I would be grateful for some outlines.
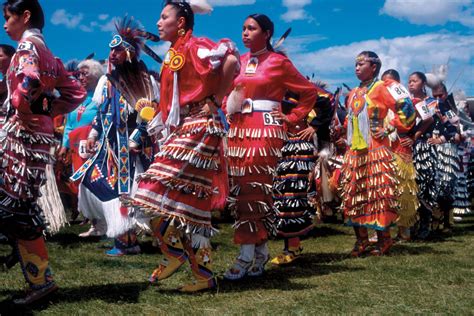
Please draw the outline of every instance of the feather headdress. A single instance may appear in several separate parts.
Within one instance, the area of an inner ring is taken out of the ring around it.
[[[431,73],[426,73],[425,75],[427,79],[427,83],[428,87],[433,88],[439,85],[444,82],[447,78],[448,72],[448,64],[444,64],[437,67],[433,67],[433,69]]]
[[[160,63],[162,62],[161,58],[154,53],[152,49],[148,47],[145,43],[148,39],[157,43],[160,39],[159,36],[146,31],[138,20],[136,20],[132,17],[126,16],[116,21],[115,25],[117,32],[117,34],[113,36],[112,40],[109,44],[109,48],[113,48],[122,45],[128,52],[132,52],[136,55],[138,60],[142,50],[151,57]]]

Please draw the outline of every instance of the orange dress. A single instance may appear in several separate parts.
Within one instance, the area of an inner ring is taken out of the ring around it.
[[[351,226],[372,228],[382,231],[396,222],[399,212],[397,169],[388,137],[377,138],[373,137],[374,133],[383,128],[383,123],[389,109],[395,114],[390,123],[399,133],[406,133],[413,125],[415,121],[415,111],[408,93],[405,88],[395,81],[389,80],[385,81],[376,81],[365,87],[354,88],[349,95],[348,114],[346,122],[348,132],[347,137],[349,148],[346,154],[342,169],[343,179],[342,183],[343,199],[343,208],[347,225]]]

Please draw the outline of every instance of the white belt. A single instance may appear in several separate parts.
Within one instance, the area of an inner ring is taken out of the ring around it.
[[[280,107],[280,102],[268,100],[253,100],[249,98],[248,98],[243,101],[240,113],[249,113],[257,111],[258,112],[269,112],[274,110],[278,110]]]

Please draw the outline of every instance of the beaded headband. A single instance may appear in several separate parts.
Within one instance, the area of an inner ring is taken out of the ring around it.
[[[377,57],[369,57],[365,55],[360,55],[356,57],[355,61],[357,62],[366,61],[377,64],[381,64],[381,60]]]
[[[110,43],[109,42],[109,47],[112,48],[119,47],[117,46],[123,45],[125,49],[127,49],[132,52],[134,52],[137,50],[131,44],[124,40],[123,39],[120,35],[116,34],[117,35],[114,35]]]

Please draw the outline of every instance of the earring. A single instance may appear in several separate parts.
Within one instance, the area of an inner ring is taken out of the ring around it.
[[[131,56],[130,51],[128,48],[126,51],[126,58],[129,63],[131,63]]]
[[[178,36],[183,37],[186,33],[187,32],[183,29],[179,29],[178,32]]]

